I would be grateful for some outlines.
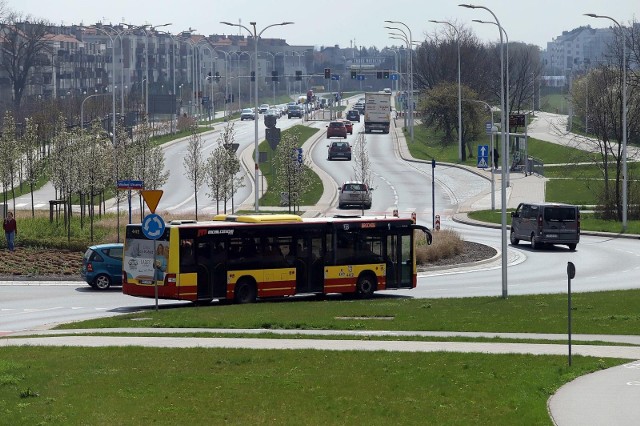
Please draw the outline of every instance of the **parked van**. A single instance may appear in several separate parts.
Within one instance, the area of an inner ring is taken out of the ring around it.
[[[511,214],[512,218],[510,240],[513,245],[518,244],[520,240],[528,240],[531,244],[531,248],[535,250],[544,244],[563,244],[568,246],[570,250],[574,250],[580,238],[580,217],[579,208],[574,205],[555,203],[520,203],[516,211]]]

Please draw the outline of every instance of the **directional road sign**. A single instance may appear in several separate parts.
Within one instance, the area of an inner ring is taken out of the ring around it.
[[[365,80],[365,75],[361,74],[358,74],[357,76],[357,80]]]
[[[117,183],[117,189],[122,190],[135,190],[144,189],[144,181],[140,180],[131,180],[127,179],[129,180],[118,180]]]
[[[488,159],[489,153],[488,145],[478,145],[478,149],[477,160],[478,158],[477,167],[480,168],[487,168],[489,167],[488,163]]]
[[[398,80],[399,78],[398,74],[391,74],[390,77],[391,80]]]
[[[142,223],[142,232],[148,239],[155,240],[159,238],[163,235],[165,228],[165,223],[159,215],[153,213],[145,216]]]

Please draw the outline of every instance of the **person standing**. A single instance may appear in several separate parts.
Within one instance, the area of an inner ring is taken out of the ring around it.
[[[15,241],[15,237],[17,234],[17,224],[13,216],[13,212],[8,212],[4,220],[3,224],[3,228],[5,232],[5,236],[6,238],[9,251],[13,252],[15,249],[14,243]]]
[[[494,169],[498,169],[500,154],[499,156],[499,152],[497,148],[494,148],[493,153],[493,163]]]

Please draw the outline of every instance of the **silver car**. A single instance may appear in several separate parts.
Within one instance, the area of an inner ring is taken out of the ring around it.
[[[356,181],[347,181],[339,189],[339,208],[343,208],[347,206],[360,206],[363,208],[367,209],[371,208],[372,202],[372,196],[371,192],[373,189],[368,187],[365,183]]]
[[[242,121],[246,119],[249,120],[254,120],[255,118],[255,114],[252,108],[246,108],[242,110],[240,118],[241,120]]]

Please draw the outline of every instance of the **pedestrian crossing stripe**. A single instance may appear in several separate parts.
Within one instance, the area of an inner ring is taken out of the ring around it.
[[[479,158],[478,161],[477,167],[480,168],[488,168],[487,158],[481,157],[483,158]]]

